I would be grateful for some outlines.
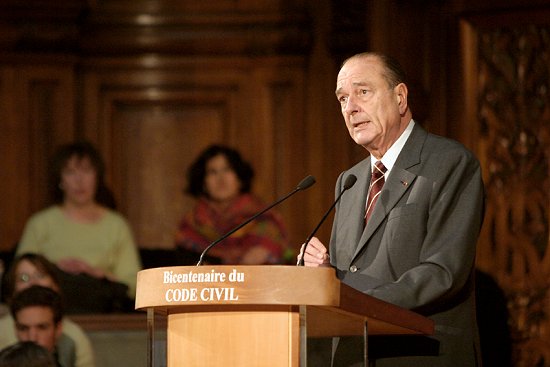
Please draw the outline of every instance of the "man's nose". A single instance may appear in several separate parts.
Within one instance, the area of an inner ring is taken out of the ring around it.
[[[344,112],[348,114],[353,114],[353,113],[358,111],[359,109],[359,107],[357,103],[356,102],[354,97],[350,95],[347,100],[345,105]]]
[[[36,329],[30,329],[27,334],[27,341],[31,341],[36,343],[38,340],[38,333]]]

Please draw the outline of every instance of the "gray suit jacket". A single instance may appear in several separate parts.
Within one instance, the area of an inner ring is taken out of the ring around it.
[[[435,339],[440,342],[437,357],[392,358],[379,360],[377,366],[389,365],[424,366],[475,366],[478,360],[477,339],[474,305],[473,273],[477,239],[483,218],[484,192],[479,163],[472,153],[457,142],[430,134],[416,124],[387,179],[368,224],[364,229],[363,218],[370,177],[370,157],[341,174],[336,185],[336,195],[340,192],[348,174],[355,174],[358,179],[355,185],[343,195],[336,209],[330,244],[331,262],[343,282],[374,297],[420,313],[433,319],[437,325]]]

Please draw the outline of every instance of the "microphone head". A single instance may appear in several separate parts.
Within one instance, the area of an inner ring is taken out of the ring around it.
[[[350,174],[346,179],[344,183],[343,190],[347,190],[351,188],[356,182],[357,181],[357,177],[355,175],[351,174]]]
[[[296,190],[304,190],[308,188],[313,185],[316,181],[315,177],[311,175],[310,175],[306,177],[297,185]]]

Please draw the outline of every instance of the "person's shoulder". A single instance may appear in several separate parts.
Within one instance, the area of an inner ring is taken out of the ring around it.
[[[58,205],[52,205],[32,214],[29,218],[28,223],[39,223],[59,219],[63,217],[62,212]]]
[[[463,149],[467,150],[467,149],[463,144],[456,140],[440,135],[431,132],[427,132],[426,142],[430,144],[430,145],[450,147],[450,148]]]
[[[105,214],[104,219],[107,221],[111,223],[122,224],[126,225],[128,223],[126,218],[123,214],[119,212],[109,208],[105,208]]]
[[[11,314],[10,313],[9,306],[5,303],[0,303],[0,323],[1,323],[4,317]]]
[[[130,223],[124,216],[124,215],[112,209],[106,208],[106,211],[102,220],[98,225],[104,230],[118,235],[123,234],[128,234],[132,232]]]
[[[462,159],[478,161],[474,153],[463,144],[456,140],[446,137],[431,133],[428,133],[426,138],[425,149],[430,152],[436,154],[442,159],[452,157],[456,157]]]
[[[360,161],[350,168],[345,171],[346,172],[356,174],[364,174],[364,172],[370,172],[370,156],[367,156],[367,157]]]
[[[65,334],[72,339],[76,341],[77,341],[81,339],[86,339],[88,338],[83,329],[76,323],[69,318],[64,316],[63,321],[63,333]]]
[[[43,217],[56,215],[60,215],[63,213],[58,205],[52,205],[45,208],[34,213],[31,217]]]
[[[2,330],[2,333],[0,333],[0,349],[4,348],[11,344],[15,343],[17,340],[15,333],[15,327],[13,318],[9,312],[4,314],[0,318],[0,330]]]

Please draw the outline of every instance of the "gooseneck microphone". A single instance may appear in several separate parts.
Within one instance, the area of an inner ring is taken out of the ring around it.
[[[322,224],[325,221],[329,214],[338,202],[343,194],[345,192],[353,186],[357,180],[357,176],[350,174],[346,179],[342,190],[336,199],[331,206],[326,212],[320,221],[315,228],[306,239],[304,246],[298,261],[296,265],[299,266],[304,266],[304,257],[306,249],[310,241]]]
[[[228,237],[235,232],[270,209],[284,201],[297,192],[304,190],[312,186],[316,181],[314,176],[310,175],[302,180],[293,191],[292,191],[285,196],[279,199],[261,211],[257,213],[234,228],[207,246],[203,251],[200,256],[197,266],[201,265],[204,257],[211,248]]]

